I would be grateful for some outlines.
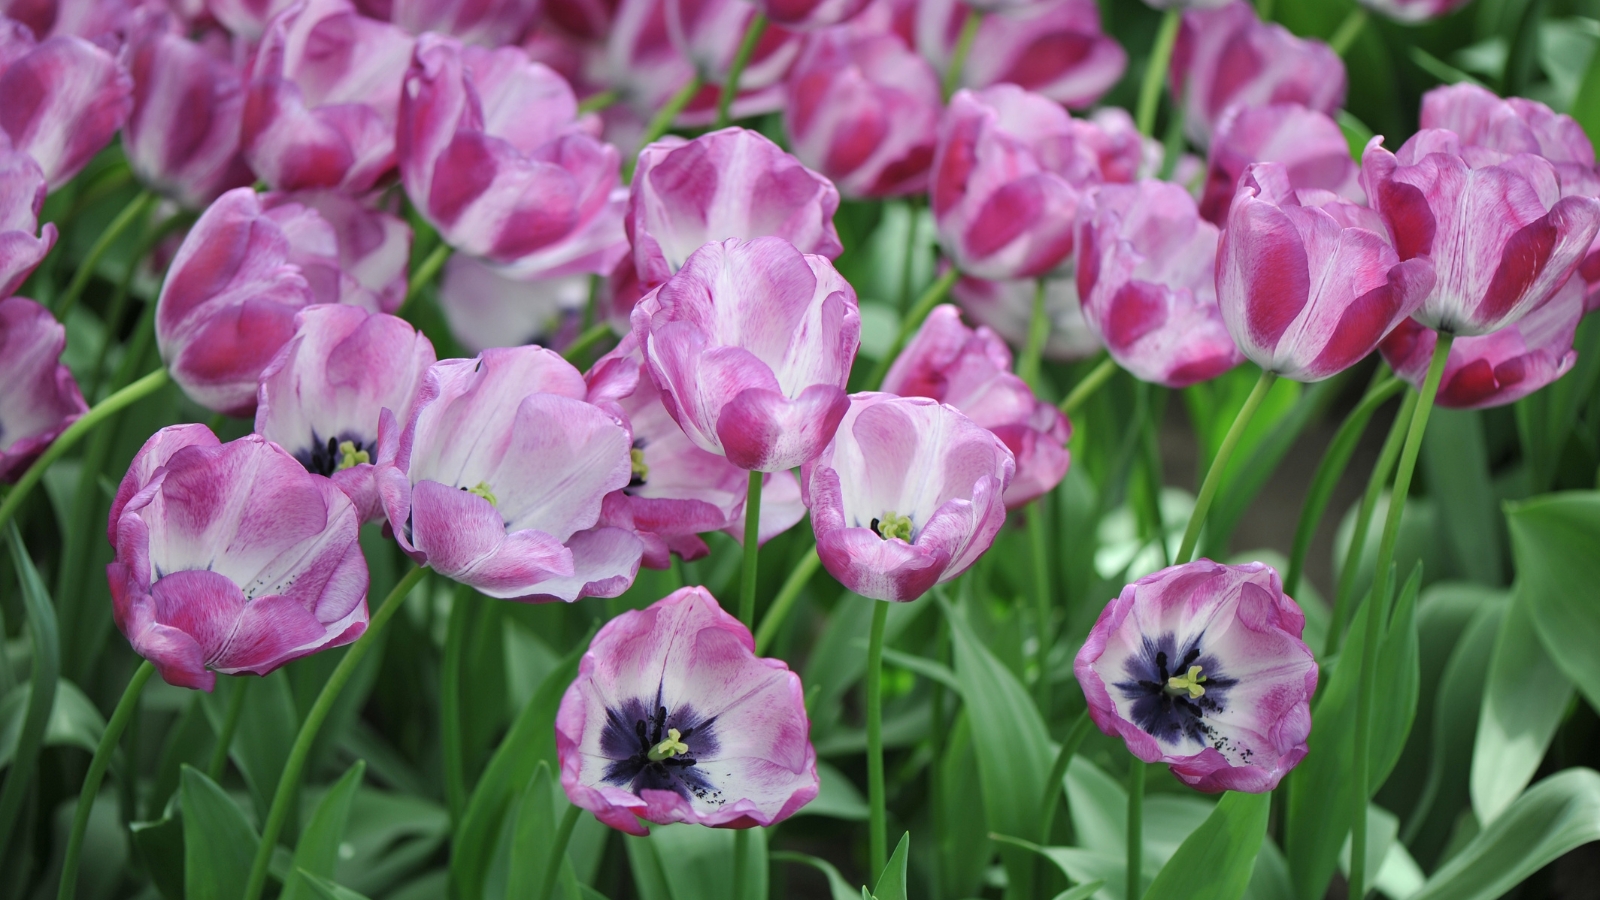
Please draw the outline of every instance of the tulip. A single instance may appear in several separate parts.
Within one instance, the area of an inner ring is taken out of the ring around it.
[[[0,129],[9,139],[12,147],[31,156],[39,164],[51,191],[63,186],[109,143],[127,118],[132,104],[132,81],[110,53],[84,39],[63,35],[36,42],[27,27],[9,20],[0,20]]]
[[[618,15],[620,0],[546,0],[542,5],[543,18],[556,25],[564,32],[581,41],[601,41],[612,31],[612,26]]]
[[[377,481],[388,522],[404,551],[416,561],[494,598],[572,601],[584,596],[617,596],[633,582],[642,552],[642,542],[628,530],[599,524],[604,496],[627,485],[632,475],[626,424],[586,400],[587,388],[580,373],[553,351],[537,347],[486,350],[475,359],[448,359],[430,367],[402,433],[394,416],[380,429]]]
[[[626,611],[609,622],[597,634],[579,664],[578,675],[563,696],[554,724],[562,785],[570,801],[612,827],[636,835],[649,834],[639,819],[659,824],[681,822],[728,828],[766,827],[787,818],[817,796],[819,785],[801,681],[781,660],[755,657],[752,634],[702,587],[683,587],[643,610]]]
[[[760,0],[758,6],[771,22],[789,30],[806,31],[839,25],[859,15],[872,0]]]
[[[1185,12],[1171,62],[1170,79],[1173,96],[1184,112],[1185,131],[1196,144],[1207,146],[1224,113],[1233,105],[1256,106],[1294,102],[1331,116],[1343,103],[1346,87],[1345,67],[1337,55],[1322,41],[1298,39],[1281,25],[1261,23],[1249,3],[1237,2],[1212,10],[1195,9]]]
[[[150,661],[169,684],[211,691],[216,673],[265,675],[296,658],[355,641],[366,629],[368,573],[358,542],[359,518],[349,499],[329,480],[309,473],[281,447],[255,434],[223,445],[203,426],[179,425],[160,431],[143,446],[119,489],[111,520],[116,557],[107,567],[116,624],[139,654]]]
[[[845,195],[853,197],[882,197],[924,192],[943,106],[939,77],[932,67],[892,33],[863,34],[847,26],[814,33],[789,77],[785,124],[797,158],[834,181]]]
[[[402,78],[411,56],[413,39],[398,27],[363,17],[348,0],[298,0],[270,21],[251,68],[241,132],[244,156],[257,175],[275,190],[292,191],[332,188],[356,195],[370,189],[395,163],[395,125]]]
[[[256,46],[268,29],[270,22],[281,13],[295,4],[296,0],[204,0],[203,10],[218,21],[233,35],[247,46]]]
[[[831,181],[812,171],[760,134],[737,127],[706,134],[690,142],[668,137],[641,150],[624,221],[640,281],[647,289],[660,285],[685,265],[686,260],[705,244],[735,238],[748,240],[768,236],[780,237],[804,253],[836,258],[843,249],[832,221],[840,199]]]
[[[1224,321],[1242,352],[1264,369],[1298,381],[1320,381],[1366,357],[1396,325],[1419,310],[1434,285],[1434,271],[1428,260],[1414,257],[1402,262],[1372,212],[1323,192],[1295,193],[1282,164],[1260,163],[1245,169],[1217,254],[1217,291]]]
[[[1593,170],[1595,162],[1593,145],[1578,123],[1568,115],[1556,113],[1543,103],[1518,97],[1503,99],[1478,85],[1463,82],[1429,90],[1422,98],[1420,127],[1426,129],[1445,129],[1455,132],[1462,145],[1482,147],[1508,154],[1533,153],[1544,157],[1561,169],[1569,165]]]
[[[1142,380],[1176,389],[1216,377],[1244,360],[1224,324],[1214,277],[1219,229],[1200,218],[1191,195],[1172,183],[1144,179],[1134,185],[1105,185],[1093,193],[1080,212],[1076,277],[1085,320],[1118,364]]]
[[[1038,280],[993,281],[963,276],[952,285],[951,296],[971,320],[992,329],[1011,345],[1022,346],[1027,343]],[[1102,344],[1085,322],[1074,277],[1045,278],[1045,314],[1050,323],[1050,330],[1042,351],[1042,357],[1059,362],[1070,362],[1094,355]]]
[[[394,313],[401,306],[406,296],[412,234],[409,224],[391,212],[374,208],[345,194],[333,191],[317,191],[285,195],[267,195],[261,198],[266,209],[295,209],[300,226],[291,238],[292,249],[290,261],[298,264],[311,284],[316,302],[354,304],[372,311]]]
[[[1016,510],[1055,488],[1066,472],[1070,458],[1065,445],[1072,435],[1069,421],[1053,404],[1039,400],[1025,382],[1012,372],[1012,353],[997,334],[985,326],[973,331],[964,324],[956,307],[948,304],[936,307],[891,366],[882,385],[883,392],[910,397],[928,397],[948,405],[998,436],[1015,457],[1015,474],[1002,496],[1007,510]]]
[[[1039,2],[1009,3],[984,17],[962,71],[961,85],[975,90],[1009,82],[1075,109],[1091,106],[1121,79],[1128,59],[1120,44],[1102,32],[1098,5],[1092,0],[1043,0]]]
[[[725,80],[753,19],[758,13],[757,5],[745,0],[664,0],[667,34],[680,53],[691,62],[706,82],[720,86]],[[781,90],[769,90],[780,84],[801,50],[801,37],[776,22],[764,29],[739,79],[741,93],[764,94],[758,104],[740,116],[760,114],[777,110],[781,102]],[[797,0],[778,0],[793,3]]]
[[[708,244],[691,255],[680,272],[637,302],[631,316],[633,333],[669,413],[697,447],[724,457],[740,469],[773,472],[793,468],[815,457],[830,439],[850,403],[844,390],[859,342],[860,322],[855,292],[824,257],[802,253],[781,238],[763,237],[748,242],[735,239]]]
[[[1357,0],[1364,6],[1389,18],[1404,23],[1419,23],[1447,15],[1466,5],[1471,0]]]
[[[583,311],[591,293],[591,276],[581,274],[525,279],[465,255],[456,254],[446,264],[440,281],[438,299],[452,334],[464,348],[473,353],[490,348],[537,344],[559,350],[576,338],[582,326]]]
[[[62,432],[87,411],[87,405],[69,369],[59,361],[66,342],[66,330],[43,306],[23,297],[10,297],[0,301],[0,383],[7,387],[0,395],[0,483],[13,483]]]
[[[618,92],[621,107],[629,111],[641,136],[646,123],[697,76],[695,66],[673,42],[668,30],[666,0],[619,0],[602,35],[605,44],[595,65],[597,81]],[[711,124],[721,90],[715,85],[705,85],[691,100],[674,124]],[[751,114],[736,101],[733,110],[735,115]]]
[[[294,318],[298,330],[261,374],[254,431],[285,449],[311,473],[330,478],[352,500],[363,523],[384,520],[374,478],[380,414],[386,409],[398,416],[408,413],[420,387],[423,374],[437,359],[431,342],[402,319],[346,305],[317,305],[304,309]]]
[[[931,399],[870,392],[855,394],[832,442],[802,470],[801,479],[817,540],[817,551],[824,567],[849,590],[879,600],[909,601],[966,570],[987,550],[1006,518],[1003,496],[1016,470],[1012,453],[1000,439],[953,408]]]
[[[122,36],[142,10],[127,0],[8,0],[0,5],[0,15],[24,24],[40,39],[65,35],[86,39],[100,46],[110,48],[120,43]]]
[[[539,11],[538,0],[410,0],[390,0],[390,13],[386,18],[412,34],[420,36],[430,32],[452,36],[464,42],[493,48],[515,43],[527,32]]]
[[[1219,225],[1224,224],[1239,178],[1250,164],[1258,162],[1281,163],[1286,167],[1290,185],[1295,189],[1322,189],[1354,201],[1365,201],[1358,183],[1358,168],[1351,156],[1349,145],[1340,127],[1326,115],[1298,104],[1276,104],[1268,106],[1234,106],[1222,117],[1210,147],[1207,177],[1200,204],[1201,217]]]
[[[1514,323],[1550,299],[1573,273],[1600,229],[1600,201],[1586,197],[1561,197],[1556,170],[1547,159],[1529,154],[1465,153],[1454,132],[1425,128],[1391,155],[1375,137],[1364,152],[1362,179],[1367,194],[1387,225],[1401,259],[1430,256],[1438,278],[1416,317],[1421,324],[1459,336],[1486,334]]]
[[[1105,735],[1122,738],[1130,752],[1146,763],[1165,762],[1179,780],[1206,793],[1228,790],[1256,793],[1268,792],[1305,757],[1311,724],[1310,703],[1319,676],[1314,656],[1302,640],[1304,613],[1283,591],[1277,572],[1260,562],[1230,567],[1203,559],[1164,569],[1130,584],[1103,610],[1074,661],[1074,673],[1085,694],[1091,718]]]
[[[54,246],[58,233],[54,223],[38,224],[47,191],[45,178],[38,164],[27,154],[9,149],[0,137],[0,296],[9,297],[18,289]]]

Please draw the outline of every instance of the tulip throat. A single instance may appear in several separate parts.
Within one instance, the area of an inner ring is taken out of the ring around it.
[[[1166,693],[1176,695],[1187,694],[1190,699],[1199,699],[1206,693],[1203,684],[1207,679],[1202,673],[1202,667],[1198,665],[1191,665],[1186,672],[1169,677],[1165,686]]]
[[[912,541],[913,531],[913,522],[909,517],[898,514],[892,511],[887,511],[882,516],[871,520],[870,526],[873,531],[885,540],[897,538],[908,543]]]
[[[689,747],[681,740],[682,736],[678,728],[668,728],[666,737],[648,751],[648,759],[653,762],[659,762],[689,752]]]
[[[465,491],[478,496],[486,500],[492,505],[497,506],[498,502],[489,485],[485,481],[481,481],[475,486],[470,488],[462,487],[461,490]]]
[[[357,465],[370,463],[370,455],[365,449],[360,449],[353,441],[345,440],[337,445],[339,460],[336,467],[336,472],[351,468]]]
[[[650,470],[645,460],[643,450],[636,446],[630,449],[631,477],[629,487],[642,486],[647,482]]]

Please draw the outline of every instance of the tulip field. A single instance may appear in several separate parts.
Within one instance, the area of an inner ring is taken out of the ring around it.
[[[1600,897],[1600,314],[1600,0],[0,0],[0,900],[1595,900]]]

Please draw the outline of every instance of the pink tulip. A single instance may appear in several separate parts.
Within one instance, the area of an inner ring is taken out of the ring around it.
[[[676,47],[711,84],[721,85],[725,79],[751,21],[758,12],[757,5],[745,0],[664,0],[667,32]],[[801,37],[775,21],[765,29],[740,79],[741,92],[758,92],[779,85],[801,50]],[[775,111],[781,102],[781,91],[771,91],[766,93],[770,100],[759,107],[759,113]]]
[[[817,796],[819,785],[801,681],[781,660],[755,657],[752,634],[702,587],[685,587],[642,610],[623,612],[600,629],[581,661],[577,677],[563,697],[554,725],[562,785],[570,801],[610,826],[635,835],[649,834],[640,819],[659,824],[681,822],[728,828],[766,827],[787,818]]]
[[[892,33],[868,33],[846,26],[824,30],[812,35],[789,77],[785,121],[792,145],[800,160],[833,180],[845,195],[853,197],[882,197],[924,192],[943,106],[939,78],[933,68]]]
[[[82,38],[112,50],[142,11],[130,0],[4,0],[0,5],[0,15],[24,24],[38,37],[72,36]]]
[[[881,387],[884,392],[910,397],[928,397],[951,406],[1000,438],[1015,458],[1015,474],[1002,497],[1008,510],[1016,510],[1055,488],[1065,474],[1070,460],[1066,445],[1071,436],[1071,423],[1053,404],[1039,400],[1025,382],[1012,372],[1012,354],[1002,339],[987,327],[971,330],[963,322],[955,305],[936,306],[890,368]]]
[[[1243,353],[1264,369],[1298,381],[1319,381],[1345,369],[1367,356],[1396,325],[1419,310],[1434,285],[1434,270],[1426,258],[1401,261],[1372,211],[1322,192],[1295,192],[1281,163],[1258,163],[1245,170],[1217,254],[1217,290],[1224,320]]]
[[[1193,199],[1184,189],[1170,183],[1147,179],[1132,185],[1106,185],[1093,192],[1080,211],[1076,277],[1085,320],[1118,364],[1143,381],[1179,388],[1219,376],[1244,360],[1225,326],[1217,300],[1216,264],[1219,229],[1199,217]]]
[[[294,659],[354,641],[366,630],[368,573],[358,542],[359,519],[350,501],[327,479],[310,474],[282,448],[255,434],[224,445],[202,425],[179,425],[162,430],[145,444],[119,489],[111,520],[117,558],[107,566],[116,623],[138,654],[151,661],[169,684],[211,691],[216,673],[265,675]]]
[[[1317,663],[1301,638],[1305,616],[1292,599],[1283,594],[1278,573],[1261,562],[1229,567],[1204,559],[1158,571],[1129,585],[1104,609],[1074,661],[1074,674],[1085,695],[1092,720],[1107,736],[1122,738],[1130,752],[1146,763],[1166,763],[1177,778],[1200,791],[1269,792],[1305,757],[1311,724],[1310,702],[1317,684]]]
[[[44,173],[30,155],[6,147],[4,139],[0,137],[0,296],[8,297],[18,289],[54,246],[58,232],[54,223],[38,224],[47,191]]]
[[[759,7],[771,22],[790,30],[807,31],[839,25],[859,15],[873,0],[760,0]]]
[[[65,184],[109,143],[128,117],[131,105],[132,80],[109,52],[81,38],[62,35],[36,43],[30,29],[16,22],[0,19],[0,126],[14,149],[28,154],[39,164],[51,191]]]
[[[1013,346],[1024,346],[1027,342],[1037,284],[1035,279],[1004,281],[993,281],[963,276],[952,285],[951,296],[971,320],[992,329]],[[1103,345],[1086,324],[1080,304],[1075,277],[1046,278],[1045,312],[1051,326],[1042,354],[1044,358],[1060,362],[1069,362],[1093,356]]]
[[[998,437],[949,406],[925,397],[904,397],[870,392],[853,395],[833,442],[803,468],[801,477],[822,563],[832,575],[853,592],[879,600],[909,601],[966,570],[988,549],[1006,517],[1003,496],[1016,470],[1012,453]]]
[[[297,0],[204,0],[203,7],[207,13],[247,46],[256,46],[267,31],[270,21],[295,4]]]
[[[640,153],[626,212],[625,224],[641,283],[647,288],[661,284],[686,264],[686,260],[705,244],[735,238],[747,240],[767,236],[781,237],[804,253],[836,258],[843,249],[832,221],[840,199],[831,181],[812,171],[760,134],[737,127],[706,134],[690,142],[671,137],[650,145]]]
[[[976,89],[1004,83],[1014,84],[1073,108],[1089,107],[1121,79],[1128,59],[1120,44],[1102,32],[1098,5],[1092,0],[1042,0],[1038,2],[1010,3],[984,17],[962,72],[961,85]]]
[[[1340,127],[1329,116],[1298,104],[1277,104],[1268,106],[1235,106],[1222,116],[1210,148],[1207,178],[1200,204],[1201,216],[1215,224],[1224,224],[1240,176],[1250,164],[1260,161],[1284,164],[1293,189],[1322,189],[1357,202],[1365,201],[1358,182],[1359,169],[1352,158],[1349,145]]]
[[[290,260],[299,265],[310,283],[317,302],[353,304],[375,312],[393,313],[400,308],[406,295],[412,234],[409,224],[390,211],[376,209],[348,195],[333,191],[317,191],[292,194],[270,194],[262,197],[263,206],[270,210],[282,208],[298,210]]]
[[[740,469],[773,472],[793,468],[815,457],[832,437],[849,403],[844,389],[859,344],[860,322],[855,292],[824,257],[802,253],[781,238],[763,237],[748,242],[735,239],[708,244],[691,255],[680,272],[641,299],[631,313],[632,326],[651,377],[661,391],[663,405],[699,448],[723,456]]]
[[[1213,10],[1193,9],[1185,13],[1170,67],[1172,95],[1183,109],[1186,133],[1199,145],[1206,146],[1225,112],[1233,105],[1254,106],[1293,102],[1330,115],[1343,104],[1346,86],[1345,67],[1337,55],[1322,41],[1298,39],[1281,25],[1260,23],[1252,7],[1241,0]]]
[[[1461,336],[1486,334],[1512,324],[1550,299],[1572,275],[1600,229],[1600,202],[1588,197],[1562,196],[1555,167],[1545,158],[1524,153],[1512,156],[1462,147],[1454,132],[1425,128],[1392,155],[1374,138],[1363,155],[1363,187],[1388,227],[1401,259],[1429,256],[1438,275],[1434,287],[1416,316],[1421,324]]]
[[[634,581],[643,547],[629,530],[600,524],[604,496],[627,485],[631,474],[627,425],[586,400],[587,389],[581,374],[555,352],[537,347],[486,350],[475,359],[448,359],[430,367],[402,432],[392,416],[380,430],[377,482],[389,523],[404,552],[445,576],[497,598],[572,601],[585,596],[618,596]]]
[[[528,31],[539,11],[539,0],[389,0],[390,11],[387,19],[412,34],[421,36],[429,32],[456,37],[463,42],[493,48],[515,43]]]
[[[438,299],[452,334],[466,350],[474,353],[490,348],[536,344],[560,351],[581,331],[583,314],[591,291],[591,276],[579,274],[550,277],[521,278],[501,268],[458,253],[447,262],[440,281]]]
[[[364,193],[393,168],[395,160],[395,126],[402,79],[411,56],[413,39],[400,28],[363,17],[348,0],[299,0],[272,19],[262,39],[251,68],[241,134],[244,155],[257,175],[274,189],[288,191],[333,188],[350,193]]]
[[[0,384],[7,386],[0,394],[0,483],[13,483],[63,431],[87,411],[87,405],[69,369],[59,361],[66,342],[66,330],[43,306],[23,297],[10,297],[0,301]]]
[[[545,0],[542,6],[542,17],[558,26],[563,32],[582,41],[602,41],[611,31],[613,23],[617,17],[620,0]]]
[[[605,42],[596,67],[598,81],[619,92],[620,105],[630,112],[641,135],[647,121],[695,77],[695,66],[673,42],[668,30],[666,0],[619,0],[600,36]],[[688,106],[702,115],[697,117],[686,111],[674,123],[687,125],[692,118],[699,124],[709,124],[711,120],[699,121],[707,111],[714,117],[719,87],[705,86]],[[750,113],[735,103],[734,111],[740,115]]]
[[[1358,0],[1363,6],[1399,22],[1410,23],[1419,23],[1447,15],[1466,5],[1471,0]]]

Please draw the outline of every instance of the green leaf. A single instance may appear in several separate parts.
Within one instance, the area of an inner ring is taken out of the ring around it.
[[[1513,595],[1492,653],[1473,750],[1470,786],[1472,807],[1481,823],[1493,822],[1531,782],[1574,694],[1574,686],[1553,661],[1538,637],[1527,602],[1518,594]]]
[[[105,720],[93,703],[70,681],[59,679],[52,709],[47,720],[41,746],[51,747],[72,746],[94,753],[105,726]],[[19,742],[31,693],[31,682],[16,687],[0,701],[0,769],[10,764]]]
[[[299,729],[299,721],[286,671],[280,670],[263,678],[238,676],[250,679],[247,700],[244,704],[230,750],[230,757],[243,775],[255,806],[257,822],[265,819],[278,782]],[[219,732],[225,715],[227,694],[222,690],[205,696],[203,702],[214,732]],[[229,690],[238,690],[245,685],[237,679],[218,679],[231,682]]]
[[[1600,52],[1597,52],[1590,60],[1569,110],[1570,115],[1581,125],[1592,142],[1600,145]]]
[[[326,879],[334,874],[354,798],[363,781],[366,768],[365,762],[358,760],[322,798],[298,840],[293,862],[296,874],[290,877],[280,900],[296,900],[307,896],[306,875]]]
[[[1526,604],[1537,631],[1554,662],[1578,688],[1591,705],[1600,710],[1600,656],[1594,649],[1600,646],[1600,605],[1594,602],[1595,585],[1600,585],[1600,492],[1584,491],[1551,494],[1510,505],[1507,512],[1518,576],[1517,595]]]
[[[1480,412],[1440,408],[1430,417],[1422,450],[1429,495],[1438,506],[1441,524],[1459,565],[1472,580],[1489,585],[1502,585],[1504,578],[1501,550],[1500,516],[1493,488]]]
[[[736,891],[734,881],[736,834],[733,830],[706,828],[695,824],[652,826],[649,837],[628,837],[624,840],[636,885],[642,900],[766,900],[768,889],[768,873],[765,829],[748,828],[744,891]]]
[[[968,711],[963,708],[956,715],[954,723],[940,743],[942,758],[939,768],[938,814],[935,819],[937,845],[933,862],[941,884],[950,895],[958,897],[975,896],[980,892],[985,871],[994,852],[983,817],[972,813],[982,806],[982,789],[979,779]]]
[[[909,848],[909,831],[902,836],[873,889],[872,893],[874,900],[907,900],[907,872]]]
[[[182,772],[180,793],[183,818],[185,895],[196,900],[236,900],[243,895],[259,839],[244,813],[224,791],[197,769],[185,765]]]
[[[15,522],[10,522],[7,531],[12,560],[22,587],[22,596],[33,646],[32,687],[12,755],[13,763],[6,775],[4,787],[0,791],[0,860],[5,857],[22,810],[24,800],[33,781],[39,754],[54,707],[60,672],[60,650],[55,610],[44,584],[23,543]],[[9,665],[9,659],[0,658],[0,662]]]
[[[1103,885],[1104,881],[1096,880],[1071,888],[1056,895],[1052,900],[1086,900],[1094,895]]]
[[[557,830],[557,820],[553,811],[555,803],[554,788],[549,765],[541,760],[519,802],[512,828],[512,844],[506,884],[506,898],[534,897],[544,878],[550,852]]]
[[[1245,893],[1264,837],[1270,810],[1270,795],[1227,792],[1206,821],[1187,838],[1157,875],[1145,896],[1151,900],[1237,900]],[[1194,874],[1204,872],[1206,877],[1198,878]]]
[[[871,814],[867,802],[853,782],[836,768],[820,760],[816,765],[820,784],[817,798],[795,813],[796,816],[807,815],[822,816],[850,821],[866,821]]]
[[[385,896],[400,880],[413,874],[419,866],[435,856],[449,834],[450,824],[447,811],[439,803],[420,797],[362,787],[358,789],[353,799],[334,877],[342,884],[371,896]]]
[[[772,851],[768,857],[775,862],[792,862],[810,866],[820,871],[828,880],[831,900],[858,900],[858,891],[847,881],[833,864],[817,857],[797,852],[783,851]]]
[[[159,820],[131,823],[129,828],[133,846],[160,895],[167,900],[185,900],[184,887],[185,851],[182,821],[175,808],[173,814]]]
[[[1553,775],[1530,788],[1428,880],[1421,890],[1406,900],[1495,900],[1538,869],[1577,846],[1600,839],[1600,774],[1585,768],[1571,768]]]
[[[302,882],[307,885],[308,895],[325,900],[369,900],[364,895],[339,885],[323,877],[311,873],[303,869],[299,869],[296,873],[296,882]]]

